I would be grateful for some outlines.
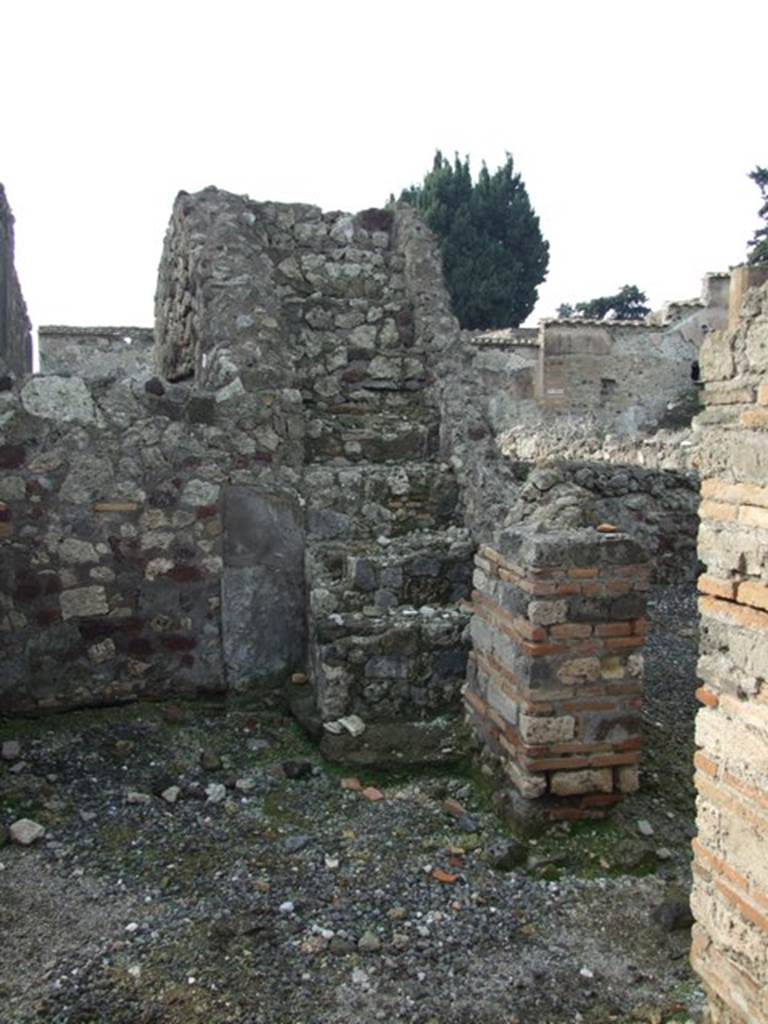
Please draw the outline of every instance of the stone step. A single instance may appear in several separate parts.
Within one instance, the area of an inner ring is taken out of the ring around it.
[[[437,606],[466,599],[470,592],[475,545],[467,530],[452,526],[447,530],[429,533],[421,531],[390,539],[382,537],[378,541],[322,542],[312,545],[309,556],[315,603],[329,611],[362,611],[367,608],[375,608],[379,611],[391,610],[403,605],[414,607]]]
[[[347,414],[315,416],[310,420],[305,439],[305,454],[308,462],[325,462],[342,459],[352,463],[369,462],[376,463],[395,462],[435,458],[439,447],[439,421],[435,411],[426,417],[415,419],[377,412],[371,415]]]
[[[434,531],[464,522],[458,486],[451,468],[438,462],[406,461],[396,466],[377,464],[316,464],[305,468],[304,492],[307,496],[307,531],[310,544],[331,540],[347,542],[356,539],[372,539],[397,536],[424,529]]]
[[[456,605],[425,613],[404,609],[379,615],[345,614],[316,615],[311,618],[310,679],[319,718],[324,723],[350,714],[357,714],[365,723],[395,721],[425,721],[442,714],[457,714],[466,671],[469,611],[463,606]]]

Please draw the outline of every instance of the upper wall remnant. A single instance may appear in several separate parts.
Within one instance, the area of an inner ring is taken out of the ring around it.
[[[701,298],[668,304],[642,321],[560,319],[543,321],[540,334],[536,397],[548,410],[563,412],[597,411],[603,419],[613,418],[619,431],[652,425],[661,419],[669,403],[674,402],[691,386],[692,371],[703,340],[709,332],[723,328],[728,318],[730,275],[708,274],[704,279]]]
[[[3,188],[0,183],[0,376],[9,373],[19,376],[32,371],[32,350],[31,325],[14,265],[14,219]]]
[[[706,568],[699,580],[701,623],[698,696],[703,704],[696,721],[696,767],[698,836],[694,843],[693,929],[692,962],[708,991],[712,1024],[768,1024],[768,944],[768,603],[768,284],[745,289],[750,274],[738,275],[731,293],[740,313],[734,328],[711,335],[702,350],[705,411],[698,417],[703,467],[699,555]]]
[[[125,375],[151,370],[153,364],[154,342],[153,328],[127,327],[77,327],[57,326],[41,326],[38,331],[40,367],[42,373],[72,373],[88,378]]]

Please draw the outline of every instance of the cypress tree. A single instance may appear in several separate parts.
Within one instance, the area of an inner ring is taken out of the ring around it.
[[[505,163],[492,174],[483,163],[477,182],[473,183],[468,156],[463,161],[456,155],[452,165],[438,149],[431,168],[420,185],[404,190],[400,199],[415,205],[440,240],[444,274],[456,316],[463,327],[472,329],[517,326],[531,313],[537,300],[537,286],[545,279],[549,258],[549,246],[542,236],[539,223],[520,175],[514,171],[513,157],[508,154]]]

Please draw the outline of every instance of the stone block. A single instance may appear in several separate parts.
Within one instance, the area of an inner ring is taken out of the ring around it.
[[[287,682],[292,674],[304,667],[306,640],[303,578],[297,574],[283,577],[271,567],[263,565],[224,567],[221,584],[221,617],[223,653],[227,683],[237,691],[259,690]]]
[[[613,789],[613,771],[610,767],[600,769],[586,769],[571,771],[556,771],[551,774],[550,783],[550,791],[556,796],[572,796],[590,793],[611,793]]]
[[[100,586],[87,586],[63,591],[60,596],[62,616],[65,620],[70,618],[106,615],[109,610],[105,588]]]
[[[21,398],[23,407],[30,415],[63,423],[73,422],[85,425],[101,424],[101,418],[91,396],[90,392],[83,380],[77,377],[52,376],[37,376],[22,387]]]
[[[639,769],[637,765],[623,765],[615,768],[616,776],[616,785],[619,791],[626,794],[631,794],[637,792],[640,786]]]
[[[549,600],[537,599],[529,602],[527,609],[528,617],[532,623],[547,626],[564,622],[568,617],[568,603],[564,600]]]
[[[531,745],[545,745],[567,742],[573,739],[575,732],[575,719],[569,715],[550,717],[543,717],[521,714],[519,721],[520,735],[524,742]]]

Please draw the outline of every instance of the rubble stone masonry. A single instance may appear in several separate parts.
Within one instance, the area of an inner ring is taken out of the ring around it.
[[[645,632],[644,615],[650,568],[644,549],[624,535],[592,529],[539,531],[532,527],[500,531],[493,546],[482,547],[475,563],[472,624],[473,652],[464,699],[471,726],[500,758],[502,767],[521,799],[543,798],[549,818],[572,820],[600,816],[626,793],[637,790],[641,724],[642,654]]]
[[[701,357],[706,409],[697,420],[704,437],[705,469],[703,473],[699,554],[706,567],[699,581],[702,624],[699,668],[701,709],[696,722],[696,780],[698,791],[698,835],[694,842],[693,932],[692,962],[708,990],[712,1024],[766,1024],[768,1020],[768,687],[768,347],[768,289],[768,285],[745,292],[737,287],[734,299],[739,305],[731,319],[732,328],[708,338]]]

